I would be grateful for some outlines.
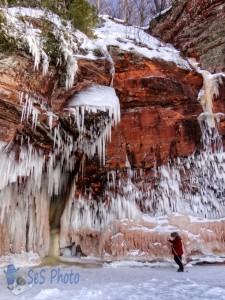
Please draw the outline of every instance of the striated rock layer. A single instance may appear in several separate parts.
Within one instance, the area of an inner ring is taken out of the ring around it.
[[[164,14],[159,16],[150,22],[149,33],[159,38],[168,43],[172,43],[176,48],[181,49],[185,56],[196,58],[200,64],[202,69],[205,69],[213,73],[225,71],[225,62],[224,58],[225,44],[225,34],[224,30],[225,22],[225,4],[223,0],[214,0],[210,1],[206,0],[183,0],[179,1],[174,1],[172,8]]]
[[[107,60],[94,60],[90,61],[84,60],[79,60],[79,71],[76,76],[74,85],[70,90],[66,91],[63,75],[63,71],[56,67],[52,66],[46,76],[42,75],[42,70],[36,71],[33,68],[33,63],[32,59],[21,54],[9,56],[0,53],[0,140],[7,142],[12,141],[17,134],[24,134],[30,137],[35,145],[48,152],[52,150],[53,142],[48,135],[48,124],[46,110],[50,111],[63,119],[65,114],[63,110],[69,97],[75,93],[80,91],[86,88],[92,84],[109,85],[111,80],[110,65]],[[20,92],[34,97],[36,101],[34,104],[41,112],[38,120],[41,125],[32,130],[32,118],[25,119],[21,123],[22,106],[20,102]],[[60,122],[55,122],[54,126]],[[43,103],[43,109],[41,106]],[[93,74],[95,75],[93,79]]]
[[[93,232],[81,231],[79,243],[86,254],[94,254],[101,257],[106,260],[121,259],[144,260],[168,260],[174,257],[171,252],[171,245],[168,241],[171,232],[176,231],[181,235],[183,244],[184,256],[184,261],[188,262],[208,255],[224,256],[225,252],[225,237],[223,229],[225,225],[224,220],[212,221],[207,221],[201,218],[196,218],[174,214],[167,217],[160,217],[152,218],[146,216],[138,220],[118,220],[113,222],[107,227],[105,231],[100,234]],[[87,236],[87,238],[82,238]]]
[[[113,48],[111,53],[115,62],[115,67],[114,86],[120,99],[122,118],[121,122],[113,133],[112,142],[107,147],[107,155],[110,168],[114,169],[116,165],[123,167],[127,156],[132,167],[152,168],[155,164],[160,165],[167,162],[170,158],[180,156],[187,155],[194,151],[199,145],[201,135],[196,117],[202,112],[201,108],[196,100],[199,92],[202,86],[202,78],[195,71],[180,69],[170,62],[155,60],[149,60],[139,56],[134,53],[126,53]]]
[[[122,120],[118,127],[113,131],[112,140],[107,147],[107,164],[110,169],[115,169],[116,164],[120,163],[122,168],[126,160],[126,154],[131,160],[131,166],[148,168],[153,166],[156,161],[159,165],[168,161],[171,157],[187,155],[194,151],[200,144],[200,129],[196,117],[203,111],[197,100],[198,93],[202,85],[202,77],[194,71],[180,69],[172,63],[156,60],[151,60],[134,53],[126,53],[116,48],[110,50],[115,63],[114,87],[120,100]],[[63,120],[65,112],[63,110],[70,96],[93,84],[109,85],[111,79],[109,62],[101,60],[79,60],[79,71],[76,76],[74,86],[67,92],[60,84],[60,77],[58,71],[52,67],[47,76],[42,76],[41,72],[33,71],[32,62],[29,58],[20,55],[8,57],[2,54],[0,72],[1,120],[0,140],[7,142],[12,141],[17,134],[24,134],[30,137],[35,145],[48,152],[52,149],[52,142],[47,133],[47,115],[43,112],[39,117],[36,130],[31,129],[31,119],[25,119],[21,123],[21,105],[19,101],[19,94],[21,90],[25,93],[30,91],[32,85],[32,93],[56,115]],[[33,105],[40,109],[39,103]],[[55,121],[54,125],[59,123]]]

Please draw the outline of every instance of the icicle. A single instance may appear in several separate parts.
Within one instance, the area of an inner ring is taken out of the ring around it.
[[[111,141],[111,128],[119,122],[120,118],[120,107],[119,102],[114,89],[108,87],[102,86],[93,86],[87,90],[79,93],[71,102],[66,110],[68,110],[74,116],[79,133],[79,148],[84,150],[87,154],[89,158],[93,157],[97,149],[100,163],[105,164],[105,147],[106,141]],[[85,110],[88,113],[97,113],[98,110],[108,112],[109,116],[109,120],[107,118],[100,120],[98,124],[93,124],[88,132],[87,131],[84,123],[85,117]],[[87,134],[92,138],[89,140],[86,139]]]
[[[49,59],[47,55],[42,48],[41,53],[42,58],[43,64],[42,62],[43,74],[45,76],[47,74],[49,66]]]
[[[60,35],[60,50],[66,63],[66,88],[68,89],[72,87],[74,82],[74,78],[76,73],[78,70],[78,66],[77,61],[73,54],[77,49],[77,45],[73,40],[71,36],[70,35],[68,40],[65,40],[64,36],[61,33]]]
[[[105,47],[103,48],[102,46],[101,51],[102,53],[110,63],[111,64],[111,68],[110,72],[112,75],[112,79],[110,85],[111,86],[113,86],[113,81],[115,70],[115,66],[114,66],[115,64],[110,54],[107,49],[107,47]]]
[[[66,72],[67,70],[66,87],[67,89],[71,88],[73,86],[74,80],[75,75],[78,70],[78,64],[74,56],[73,55],[69,55],[67,59],[67,65]]]
[[[48,117],[48,120],[50,131],[52,131],[54,117],[57,121],[58,118],[53,112],[49,111],[46,113]]]
[[[35,109],[37,108],[32,108],[32,128],[35,129],[36,129],[37,122],[39,113],[40,113],[39,110]]]
[[[32,98],[32,97],[27,94],[26,93],[24,97],[23,98],[23,94],[21,92],[20,99],[20,103],[22,106],[21,123],[25,118],[28,122],[29,117],[32,116],[32,128],[35,129],[38,120],[38,116],[40,113],[40,112],[37,108],[33,107],[33,104],[36,100]],[[25,103],[24,101],[25,98]]]
[[[38,70],[38,69],[40,62],[40,52],[39,45],[37,39],[38,38],[33,35],[30,35],[32,34],[30,30],[30,33],[28,31],[25,35],[25,39],[29,46],[29,51],[32,55],[34,58],[34,70]]]

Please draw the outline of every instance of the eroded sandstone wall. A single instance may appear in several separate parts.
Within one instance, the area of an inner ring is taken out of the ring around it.
[[[70,208],[72,210],[81,195],[87,196],[86,191],[91,191],[94,201],[99,205],[108,205],[105,189],[108,171],[119,172],[118,176],[124,177],[128,176],[127,169],[134,169],[145,170],[138,180],[148,183],[154,179],[155,170],[169,161],[181,157],[185,157],[202,147],[200,128],[196,117],[202,112],[201,104],[196,100],[203,83],[201,74],[197,73],[190,64],[190,69],[179,68],[175,63],[166,61],[162,59],[153,59],[147,58],[133,51],[126,52],[114,47],[110,47],[109,51],[114,62],[115,71],[113,85],[120,101],[121,107],[121,123],[113,129],[111,141],[106,144],[106,166],[101,165],[97,155],[87,161],[82,170],[83,175],[79,177]],[[96,60],[78,59],[78,65],[79,69],[76,75],[74,84],[69,90],[65,89],[65,73],[62,68],[51,66],[48,74],[44,77],[41,70],[33,71],[33,62],[29,56],[19,53],[11,56],[0,55],[0,140],[7,142],[16,142],[11,144],[17,152],[20,148],[20,142],[15,139],[18,135],[28,136],[35,149],[41,149],[46,156],[46,162],[54,146],[53,136],[49,136],[50,130],[45,110],[42,110],[41,104],[48,108],[57,116],[52,124],[54,129],[60,124],[64,130],[72,135],[75,141],[78,137],[78,129],[69,120],[64,110],[72,95],[85,89],[93,84],[97,84],[109,86],[112,78],[110,62],[102,57]],[[102,255],[104,251],[113,257],[122,257],[137,250],[146,251],[146,257],[158,258],[162,256],[169,256],[169,246],[158,249],[157,243],[165,244],[167,233],[163,235],[154,232],[147,235],[144,231],[134,227],[146,226],[147,229],[155,228],[155,224],[143,224],[143,219],[140,224],[136,221],[123,224],[119,221],[100,231],[88,227],[81,231],[74,230],[72,222],[69,229],[61,226],[60,230],[65,242],[59,246],[63,247],[70,246],[75,242],[81,245],[82,251],[88,254]],[[9,251],[18,252],[22,249],[39,251],[47,237],[43,255],[48,254],[50,223],[54,221],[56,208],[49,212],[49,206],[43,206],[43,212],[39,211],[38,198],[32,194],[33,198],[29,203],[32,213],[37,212],[37,224],[41,219],[43,223],[40,239],[38,235],[36,245],[32,244],[27,238],[31,224],[32,216],[28,216],[28,205],[20,206],[16,197],[9,206],[0,228],[1,244],[0,254]],[[39,99],[34,105],[41,111],[36,128],[32,128],[32,121],[31,116],[21,121],[22,107],[19,97],[21,91]],[[8,236],[11,229],[11,222],[16,214],[24,219],[22,231],[17,236],[17,230],[13,231],[14,243]],[[209,226],[213,232],[213,240],[208,239],[208,233],[202,240],[208,241],[209,251],[214,251],[212,246],[216,237],[217,227],[222,229],[223,221],[219,226],[216,220],[214,225],[207,224],[196,230],[202,231],[204,226]],[[224,94],[220,93],[220,97],[215,100],[215,112],[224,111]],[[184,219],[179,219],[176,224],[176,229],[194,231]],[[70,186],[63,196],[62,214],[67,204]],[[95,116],[91,115],[85,120],[89,128],[96,120]],[[222,253],[223,235],[219,241],[218,253]],[[197,246],[196,250],[189,248],[190,255],[195,251],[200,251]],[[58,153],[55,158],[60,161],[62,153]],[[220,84],[220,91],[224,91],[224,85]],[[20,182],[25,183],[26,179],[24,175]],[[221,122],[223,134],[225,126]],[[79,169],[80,161],[74,171]],[[41,195],[42,201],[48,200]],[[67,175],[74,176],[76,172]],[[86,202],[91,199],[85,197]],[[148,242],[148,247],[143,240]]]
[[[147,216],[143,219],[129,220],[117,220],[113,222],[104,230],[100,233],[93,230],[89,230],[85,229],[80,231],[77,235],[76,243],[80,245],[84,253],[87,255],[93,254],[100,257],[104,260],[108,260],[127,259],[143,261],[149,260],[163,261],[172,260],[173,256],[171,252],[171,245],[168,241],[170,237],[171,232],[175,231],[179,233],[182,239],[184,253],[183,260],[186,262],[194,261],[209,256],[224,256],[225,250],[224,220],[211,221],[200,218],[195,218],[183,215],[171,214],[173,215],[152,218]]]
[[[168,43],[172,44],[177,48],[181,50],[184,55],[197,59],[202,69],[206,69],[212,73],[221,72],[225,72],[225,30],[224,32],[225,24],[225,4],[223,0],[182,0],[180,1],[174,1],[172,8],[166,13],[157,17],[157,18],[150,22],[149,33],[159,38]]]
[[[114,86],[120,99],[122,117],[119,125],[113,133],[112,142],[107,144],[107,156],[110,167],[114,168],[119,165],[124,168],[127,154],[131,167],[152,168],[155,163],[159,165],[167,163],[170,158],[188,155],[200,146],[200,129],[196,118],[201,112],[201,107],[197,99],[199,91],[202,86],[202,77],[192,69],[186,70],[179,68],[172,63],[161,60],[150,60],[139,56],[135,53],[126,53],[113,48],[111,52],[115,63],[115,67]]]

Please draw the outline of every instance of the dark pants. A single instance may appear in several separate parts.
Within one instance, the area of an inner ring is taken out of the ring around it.
[[[174,258],[175,262],[179,265],[179,269],[183,271],[184,267],[182,261],[182,256],[180,255],[175,255]]]

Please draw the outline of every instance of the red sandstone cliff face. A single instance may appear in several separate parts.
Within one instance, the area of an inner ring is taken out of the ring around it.
[[[150,60],[142,57],[138,57],[135,53],[127,53],[113,49],[111,52],[115,62],[115,67],[114,86],[120,99],[122,116],[121,121],[113,133],[112,142],[107,144],[107,158],[111,169],[117,166],[123,167],[127,156],[132,167],[147,168],[152,168],[154,164],[160,165],[166,163],[171,157],[184,156],[189,154],[199,147],[200,135],[199,125],[196,118],[201,112],[201,107],[196,99],[199,91],[202,86],[202,78],[194,71],[180,69],[172,63],[164,61]]]
[[[119,98],[121,106],[121,123],[113,130],[111,142],[107,142],[106,153],[106,166],[100,166],[97,156],[87,162],[84,172],[84,177],[77,185],[76,196],[78,197],[82,187],[92,188],[94,199],[98,201],[104,194],[104,187],[107,170],[125,170],[125,177],[128,160],[132,169],[142,169],[147,171],[146,178],[150,182],[154,177],[153,168],[167,163],[169,159],[186,156],[201,147],[200,139],[201,135],[197,117],[202,111],[201,105],[197,100],[198,93],[202,86],[202,77],[192,68],[188,70],[181,69],[173,63],[160,60],[146,58],[134,52],[127,53],[111,46],[110,53],[115,63],[114,87]],[[107,60],[78,60],[79,69],[73,87],[66,91],[62,69],[52,66],[47,76],[43,77],[41,71],[33,71],[33,61],[28,57],[21,54],[10,56],[0,55],[0,140],[8,142],[13,141],[17,134],[29,136],[34,146],[43,150],[46,154],[50,153],[53,147],[53,141],[48,134],[47,117],[42,110],[36,130],[31,128],[32,123],[31,118],[21,121],[22,108],[19,102],[19,92],[23,91],[32,94],[53,111],[59,117],[54,122],[53,127],[60,123],[64,130],[71,132],[75,141],[78,137],[78,130],[70,125],[66,114],[63,110],[70,96],[85,89],[94,83],[109,86],[111,81],[110,64]],[[82,250],[87,254],[102,254],[102,249],[114,256],[123,256],[138,247],[142,250],[146,250],[147,255],[156,240],[154,234],[145,238],[145,234],[130,230],[129,225],[126,229],[118,227],[114,234],[121,233],[125,235],[124,241],[129,243],[126,249],[121,249],[123,240],[118,243],[112,232],[105,231],[102,240],[99,232],[86,229],[79,233]],[[0,235],[4,242],[1,247],[0,254],[10,250],[10,240],[7,236],[10,224],[6,222],[0,226]],[[215,102],[215,111],[224,111],[224,98],[223,93]],[[71,245],[73,230],[64,232],[62,227],[62,232],[69,241],[67,245],[61,245],[62,247]],[[12,251],[19,252],[22,247],[18,236]],[[152,243],[150,248],[142,245],[144,238]],[[154,257],[170,253],[168,247]],[[165,240],[165,235],[159,238],[163,244]],[[54,211],[50,217],[50,222],[54,220]],[[91,116],[86,122],[94,122]],[[220,244],[218,252],[222,252]],[[222,92],[225,85],[221,85]],[[35,104],[40,109],[40,104]],[[34,251],[39,251],[38,246]],[[68,195],[65,195],[65,203]]]
[[[195,58],[200,62],[201,68],[209,71],[212,73],[223,71],[225,70],[225,62],[224,58],[225,48],[225,35],[224,31],[225,21],[225,4],[223,0],[214,0],[210,1],[206,0],[184,0],[180,1],[175,1],[171,9],[166,13],[158,17],[151,22],[148,32],[168,43],[172,43],[175,47],[179,49],[187,56]]]
[[[121,103],[122,118],[121,122],[114,130],[112,136],[112,142],[107,144],[107,157],[106,166],[101,168],[96,157],[87,163],[84,179],[78,183],[83,186],[91,187],[95,194],[101,197],[104,192],[104,184],[106,171],[126,167],[126,155],[132,167],[139,167],[149,170],[156,164],[160,165],[167,162],[169,158],[181,155],[187,155],[192,152],[200,145],[200,130],[196,118],[201,111],[201,107],[196,100],[198,92],[202,85],[202,77],[194,71],[179,69],[175,64],[145,58],[135,53],[126,53],[112,47],[111,54],[115,62],[114,86]],[[20,54],[11,56],[1,55],[0,68],[0,140],[8,142],[13,140],[16,144],[15,138],[18,134],[30,137],[30,141],[34,146],[43,150],[46,155],[52,151],[54,141],[49,137],[46,113],[38,103],[34,104],[41,112],[36,129],[32,128],[31,116],[21,122],[22,107],[19,101],[19,92],[24,91],[39,98],[39,102],[50,108],[59,119],[54,121],[53,127],[59,123],[72,134],[75,140],[78,136],[78,131],[70,125],[63,109],[71,95],[84,89],[94,83],[104,85],[109,85],[111,80],[110,65],[107,60],[79,60],[79,70],[76,76],[74,86],[66,92],[61,70],[52,66],[49,73],[44,78],[41,71],[33,71],[33,62],[29,57]],[[0,228],[1,237],[5,236],[8,227],[7,218]],[[9,251],[10,243],[7,237],[1,248],[1,252]],[[13,252],[18,252],[22,248],[18,239],[17,243],[13,245]],[[54,212],[49,221],[54,220]],[[88,241],[88,233],[84,240]]]
[[[108,61],[98,60],[89,61],[83,60],[79,60],[79,71],[76,76],[74,85],[70,90],[66,90],[62,69],[52,66],[46,76],[42,76],[42,70],[34,71],[33,66],[33,62],[31,58],[20,54],[9,56],[0,53],[0,140],[7,142],[12,141],[17,134],[23,134],[30,137],[33,144],[47,152],[51,151],[53,146],[53,141],[48,137],[47,116],[40,104],[43,104],[59,117],[59,121],[54,124],[55,125],[65,119],[65,113],[63,109],[68,98],[75,93],[86,88],[92,84],[109,85],[111,80],[110,69],[110,65]],[[21,92],[29,94],[40,101],[34,105],[41,111],[39,118],[40,124],[33,131],[31,118],[21,121],[22,108],[20,103],[19,98]],[[63,123],[66,130],[70,129],[66,122],[61,122]],[[73,133],[75,140],[78,134],[75,129]]]
[[[130,220],[126,219],[122,220],[116,220],[110,223],[105,229],[100,232],[89,229],[80,230],[76,237],[76,241],[81,247],[83,252],[87,255],[93,255],[98,256],[107,261],[122,259],[127,259],[143,261],[149,260],[150,261],[158,260],[162,261],[172,259],[171,246],[168,241],[171,231],[178,231],[182,238],[184,252],[183,261],[189,262],[208,255],[224,255],[224,220],[216,221],[212,222],[201,218],[192,218],[188,216],[177,215],[173,215],[156,218]]]
[[[146,171],[146,177],[147,181],[151,181],[154,176],[154,168],[165,164],[171,159],[188,155],[201,147],[201,136],[200,127],[197,120],[197,116],[202,112],[201,104],[197,101],[198,94],[203,84],[202,76],[190,67],[190,70],[185,70],[178,67],[173,63],[155,59],[148,59],[134,52],[128,53],[115,47],[110,47],[110,53],[115,63],[115,71],[113,85],[120,100],[121,112],[121,122],[113,129],[111,142],[107,142],[106,149],[106,165],[100,167],[98,159],[94,158],[86,163],[85,174],[84,178],[79,180],[77,184],[79,188],[84,191],[86,187],[92,189],[94,197],[103,197],[107,171],[113,170],[126,171],[128,161],[132,169],[142,169]]]
[[[117,164],[124,166],[127,154],[131,161],[132,167],[142,167],[149,168],[156,162],[160,165],[171,157],[176,156],[187,155],[199,146],[200,132],[196,118],[201,112],[201,108],[196,99],[202,84],[202,77],[193,70],[189,71],[180,69],[172,63],[148,59],[134,53],[128,53],[112,48],[110,53],[115,61],[114,87],[121,102],[122,120],[113,133],[112,143],[108,143],[107,154],[109,168],[114,169]],[[54,113],[63,118],[63,108],[68,98],[73,94],[93,84],[109,85],[111,79],[109,62],[100,60],[93,61],[79,60],[79,71],[75,79],[75,84],[70,90],[66,91],[60,78],[60,71],[51,66],[49,73],[45,78],[40,71],[34,71],[32,67],[32,61],[28,58],[21,55],[16,55],[9,57],[2,55],[0,72],[1,76],[0,83],[1,106],[0,113],[0,139],[7,142],[12,140],[16,134],[25,134],[30,136],[33,143],[49,152],[52,148],[52,141],[48,139],[46,126],[47,120],[46,114],[42,113],[39,119],[42,126],[37,126],[36,130],[31,130],[31,120],[21,122],[21,106],[19,102],[19,92],[24,91],[33,94],[49,107]]]

